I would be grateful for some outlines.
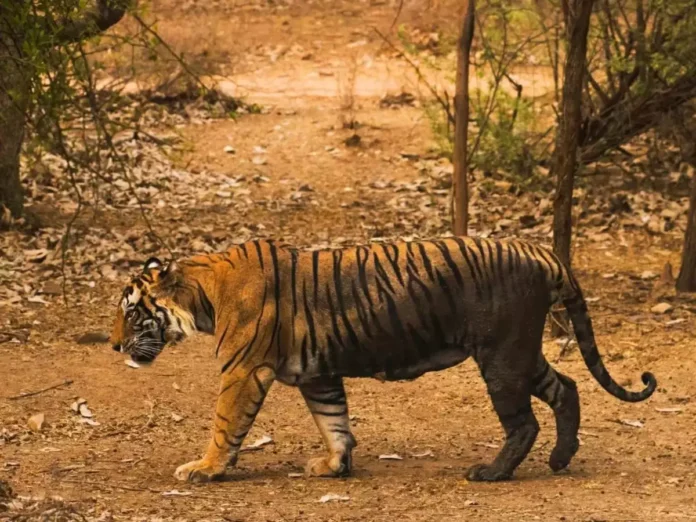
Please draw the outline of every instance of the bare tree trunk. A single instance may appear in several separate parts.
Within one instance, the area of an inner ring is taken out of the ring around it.
[[[696,292],[696,171],[693,177],[687,226],[684,243],[681,268],[676,284],[676,289],[681,292]]]
[[[10,28],[5,27],[0,16],[0,217],[3,212],[2,206],[8,209],[13,217],[18,218],[23,214],[23,196],[20,178],[19,164],[21,147],[24,136],[25,123],[24,116],[26,86],[19,67],[21,43],[15,41]]]
[[[554,203],[553,245],[554,251],[562,261],[570,266],[571,224],[572,196],[574,184],[574,177],[578,162],[578,149],[580,129],[582,121],[581,105],[586,63],[587,37],[593,0],[564,0],[563,4],[568,44],[567,55],[564,70],[564,81],[559,126],[553,160],[553,171],[557,180],[556,193]]]
[[[461,32],[458,44],[458,51],[455,102],[455,129],[453,159],[454,168],[453,189],[453,220],[454,234],[459,236],[468,235],[468,157],[467,150],[469,107],[469,93],[468,85],[469,73],[470,53],[474,30],[475,0],[464,0],[465,5]]]
[[[554,201],[553,248],[557,256],[569,267],[571,259],[570,252],[572,228],[572,199],[575,173],[578,165],[578,152],[579,138],[582,120],[581,106],[586,62],[587,38],[593,0],[563,0],[563,5],[567,39],[568,43],[566,60],[564,68],[564,78],[559,126],[553,158],[552,170],[557,180],[556,192]],[[567,318],[557,314],[551,332],[557,336],[561,334],[561,330],[567,330]]]

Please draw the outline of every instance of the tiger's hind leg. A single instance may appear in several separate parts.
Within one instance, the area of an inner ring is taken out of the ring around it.
[[[502,449],[491,464],[479,464],[469,468],[466,479],[474,481],[497,481],[510,479],[514,471],[531,450],[539,431],[539,425],[532,411],[531,402],[530,376],[534,370],[535,351],[529,351],[527,346],[523,343],[507,341],[491,350],[486,349],[486,354],[481,357],[475,357],[487,386],[495,410],[505,431],[506,441]]]
[[[336,477],[348,475],[351,470],[352,461],[351,451],[358,444],[351,432],[347,402],[342,378],[337,377],[315,379],[299,386],[301,392],[329,451],[327,456],[310,459],[306,467],[306,474],[310,476],[329,477]]]
[[[580,403],[576,385],[573,380],[552,368],[541,353],[539,356],[534,378],[532,382],[532,394],[547,403],[553,409],[556,421],[557,441],[549,460],[549,465],[554,472],[566,468],[579,448],[579,442],[577,437],[580,421]]]

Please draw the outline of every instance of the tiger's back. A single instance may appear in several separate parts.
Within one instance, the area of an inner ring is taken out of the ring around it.
[[[278,377],[292,383],[321,375],[374,376],[390,379],[412,379],[427,371],[442,369],[461,362],[478,349],[491,344],[511,330],[511,321],[526,321],[531,313],[543,319],[550,303],[550,285],[562,283],[562,265],[551,255],[532,245],[519,242],[496,242],[473,239],[453,238],[426,242],[381,243],[344,249],[304,252],[267,245],[261,251],[261,256],[278,259],[277,273],[273,263],[264,263],[269,286],[275,285],[276,277],[281,287],[281,324],[292,333],[285,341],[285,360]]]

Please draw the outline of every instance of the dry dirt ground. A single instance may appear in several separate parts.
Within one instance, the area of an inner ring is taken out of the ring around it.
[[[227,481],[200,486],[177,483],[172,476],[175,467],[200,455],[207,443],[217,385],[211,338],[197,337],[164,352],[151,368],[132,369],[105,344],[81,345],[73,340],[86,331],[107,330],[126,271],[113,281],[103,277],[94,288],[82,287],[83,299],[66,308],[58,298],[0,309],[2,327],[30,332],[28,341],[0,343],[0,479],[12,485],[21,503],[0,516],[18,520],[360,520],[455,520],[676,521],[696,519],[696,356],[696,300],[672,297],[673,311],[665,315],[653,315],[652,281],[640,279],[646,269],[658,273],[667,260],[678,265],[679,234],[650,235],[639,230],[603,242],[577,241],[574,264],[591,303],[600,350],[611,373],[625,386],[640,389],[639,373],[653,371],[660,385],[652,400],[638,404],[620,403],[598,387],[575,350],[555,366],[578,382],[582,405],[582,445],[568,471],[553,475],[546,463],[556,433],[550,410],[538,402],[534,406],[542,428],[535,447],[510,482],[491,484],[468,483],[463,476],[467,466],[494,458],[503,434],[473,362],[408,383],[383,384],[372,380],[348,380],[347,389],[358,446],[354,453],[354,474],[350,478],[331,480],[297,478],[308,458],[323,451],[320,438],[297,390],[275,384],[248,438],[248,444],[267,434],[274,442],[257,451],[245,451]],[[229,53],[247,51],[250,63],[257,60],[256,84],[276,87],[247,95],[270,109],[264,114],[182,128],[189,150],[178,160],[193,172],[264,173],[272,182],[255,186],[252,197],[263,201],[284,200],[307,183],[321,204],[274,209],[273,205],[254,205],[238,216],[232,207],[194,205],[152,210],[152,220],[162,236],[185,225],[192,235],[201,230],[230,236],[261,222],[265,234],[310,244],[348,238],[430,233],[392,209],[393,191],[370,190],[366,183],[377,178],[409,183],[421,175],[409,160],[394,160],[403,152],[425,155],[433,140],[420,108],[380,109],[381,90],[399,90],[398,76],[382,75],[382,82],[355,97],[355,118],[362,123],[360,149],[347,148],[341,142],[353,133],[340,125],[347,117],[338,72],[350,68],[354,41],[368,40],[362,55],[375,55],[379,43],[368,32],[371,23],[388,27],[395,8],[385,5],[323,3],[286,8],[224,9],[220,1],[206,8],[194,2],[183,5],[155,2],[165,33],[185,32],[191,42],[208,37],[228,42]],[[104,230],[143,230],[136,211],[102,216]],[[281,77],[297,88],[305,75],[334,80],[312,94],[283,95]],[[82,424],[69,407],[78,396],[87,400],[98,426]],[[304,46],[304,51],[272,60],[259,49],[283,44]],[[30,415],[44,413],[46,423],[38,434],[26,426]],[[67,380],[72,384],[29,397],[10,399],[21,393],[39,390]],[[252,164],[253,146],[266,147],[267,165]],[[550,359],[557,357],[560,345],[548,338],[544,349]],[[320,498],[332,492],[349,500],[321,503]],[[397,453],[404,460],[380,460],[379,455]],[[421,223],[440,231],[441,219]],[[237,155],[222,152],[227,144],[235,145]],[[486,213],[484,200],[473,210]],[[400,70],[396,62],[382,70]],[[141,262],[150,252],[134,255]]]

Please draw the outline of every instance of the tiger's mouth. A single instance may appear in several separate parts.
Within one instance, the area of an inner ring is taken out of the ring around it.
[[[147,365],[152,363],[162,351],[167,343],[150,339],[143,340],[142,339],[137,342],[133,342],[127,343],[123,352],[129,355],[131,359],[138,364]]]

